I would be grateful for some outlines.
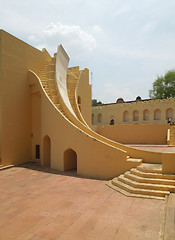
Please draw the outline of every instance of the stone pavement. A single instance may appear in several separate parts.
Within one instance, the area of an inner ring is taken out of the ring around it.
[[[126,144],[126,145],[131,147],[140,149],[145,150],[151,151],[162,152],[175,153],[175,146],[162,145],[158,145],[142,144]]]
[[[129,198],[111,189],[105,185],[106,181],[83,178],[77,177],[75,172],[70,172],[66,175],[54,170],[44,168],[30,163],[28,163],[0,171],[0,240],[61,240],[159,240],[163,238],[166,201],[152,199]]]

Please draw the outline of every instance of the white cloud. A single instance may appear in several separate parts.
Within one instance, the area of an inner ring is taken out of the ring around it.
[[[82,58],[86,55],[92,52],[96,47],[96,41],[94,37],[85,31],[80,28],[80,26],[76,25],[66,25],[59,23],[58,24],[50,23],[43,31],[44,37],[43,42],[40,46],[45,46],[45,48],[49,50],[51,53],[55,52],[58,45],[62,44],[70,56],[72,58],[77,59]]]
[[[96,25],[93,26],[93,31],[97,32],[101,32],[102,30],[102,28],[100,26]]]

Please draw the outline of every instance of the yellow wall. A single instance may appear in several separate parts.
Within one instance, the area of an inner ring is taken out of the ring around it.
[[[111,147],[97,141],[83,132],[60,115],[55,107],[51,105],[48,99],[42,93],[42,105],[41,114],[42,118],[41,135],[42,142],[41,149],[41,159],[43,159],[43,142],[44,136],[48,135],[51,140],[51,167],[63,171],[64,169],[64,153],[67,149],[71,148],[76,152],[77,156],[77,170],[78,174],[85,176],[91,177],[104,178],[110,178],[121,173],[124,168],[126,170],[125,158],[126,160],[126,153],[122,151],[117,151],[115,148],[111,149]],[[56,128],[53,126],[59,126]]]
[[[81,72],[80,78],[79,81],[76,96],[77,94],[77,102],[79,96],[81,100],[81,104],[80,102],[79,106],[81,109],[81,113],[86,122],[90,127],[92,123],[91,116],[91,85],[89,83],[89,71],[90,70],[86,69],[85,70]]]
[[[174,174],[175,172],[175,154],[173,153],[163,153],[162,156],[162,171],[163,173]]]
[[[31,139],[32,143],[31,148],[32,146],[32,160],[36,160],[36,145],[40,145],[41,143],[41,98],[40,94],[36,94],[36,93],[31,95]]]
[[[167,142],[167,133],[169,127],[171,127],[167,124],[140,124],[136,125],[108,125],[102,126],[98,125],[96,131],[100,134],[112,140],[125,144],[129,143],[146,144],[166,144]]]
[[[2,109],[1,111],[2,105],[2,32],[0,29],[0,166],[1,164],[1,160],[2,162],[1,157],[1,151],[2,135]]]
[[[68,94],[67,83],[68,79],[66,77],[68,61],[69,58],[61,45],[58,49],[56,57],[52,59],[49,55],[46,50],[42,52],[34,48],[5,32],[0,30],[1,38],[1,84],[1,101],[0,103],[2,128],[1,135],[1,156],[3,165],[6,165],[31,160],[35,160],[35,146],[40,144],[40,160],[42,164],[63,171],[75,166],[77,161],[77,170],[78,174],[89,177],[110,179],[118,175],[133,167],[137,166],[138,162],[128,161],[127,155],[134,158],[140,158],[148,162],[161,163],[162,159],[162,154],[149,152],[130,148],[121,144],[110,140],[92,131],[75,113],[73,107],[79,108],[75,103],[71,102]],[[82,103],[81,110],[84,115],[87,122],[91,121],[88,115],[91,102],[87,104],[90,99],[90,87],[88,83],[88,70],[84,69],[79,79],[80,85],[76,93],[81,96]],[[41,81],[42,74],[40,70],[43,68],[53,69],[45,74],[46,79]],[[67,162],[67,156],[71,156],[69,160],[74,159],[72,164]],[[50,83],[55,80],[58,84],[59,88]],[[48,90],[51,85],[55,87],[52,91]],[[54,71],[54,65],[56,59],[56,68]],[[58,101],[54,103],[56,97]],[[66,164],[64,161],[66,155]],[[88,109],[87,113],[84,108]],[[68,149],[69,155],[66,154]],[[51,74],[53,78],[51,82]],[[46,86],[43,82],[47,82]]]
[[[109,125],[111,119],[114,119],[114,124],[122,124],[126,125],[131,124],[166,124],[167,122],[167,111],[168,109],[172,109],[172,121],[174,121],[175,123],[175,98],[171,98],[167,99],[164,99],[140,101],[127,102],[123,103],[108,104],[100,106],[93,107],[92,110],[92,114],[94,114],[94,120],[93,124],[96,125]],[[161,114],[160,120],[155,120],[154,117],[155,111],[160,108]],[[144,113],[145,109],[149,111],[149,118],[148,120],[144,120]],[[134,121],[133,117],[134,111],[138,111],[139,115],[137,121]],[[124,112],[126,112],[127,111],[129,115],[129,117],[128,121],[124,121]],[[102,113],[102,120],[100,123],[98,120],[98,115]]]
[[[14,164],[12,163],[23,162],[31,159],[31,125],[30,102],[30,94],[28,85],[27,80],[28,69],[32,69],[37,72],[38,70],[50,57],[46,51],[42,52],[36,49],[2,30],[0,30],[1,36],[1,58],[2,62],[1,69],[1,90],[2,88],[1,96],[2,100],[1,105],[1,116],[2,126],[1,139],[2,137],[1,146],[1,156],[3,165]]]

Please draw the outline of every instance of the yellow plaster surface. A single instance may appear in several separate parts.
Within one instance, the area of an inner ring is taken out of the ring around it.
[[[31,160],[34,161],[39,160],[42,165],[48,166],[62,171],[76,169],[78,174],[94,178],[103,178],[108,179],[120,174],[140,164],[140,159],[146,162],[162,163],[162,154],[144,151],[127,147],[102,136],[95,132],[90,128],[91,110],[91,87],[89,84],[89,73],[88,69],[80,70],[78,67],[67,69],[69,58],[61,45],[58,48],[57,54],[52,58],[46,50],[40,51],[27,44],[2,30],[0,32],[1,45],[0,54],[2,62],[0,72],[2,89],[0,106],[1,114],[1,159],[3,166],[7,165]],[[39,159],[36,159],[36,150],[37,144],[39,147]]]

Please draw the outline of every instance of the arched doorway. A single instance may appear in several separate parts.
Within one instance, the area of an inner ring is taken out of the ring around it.
[[[156,109],[154,112],[154,120],[161,120],[161,113],[160,109]]]
[[[133,113],[133,121],[138,121],[139,119],[139,114],[138,110],[135,110]]]
[[[173,109],[172,108],[168,108],[166,111],[166,119],[171,118],[172,120],[173,116]]]
[[[50,138],[46,135],[43,140],[43,165],[49,167],[51,166],[51,143]]]
[[[77,170],[77,155],[75,151],[70,148],[68,149],[64,152],[64,171]]]
[[[143,113],[143,120],[148,121],[149,119],[149,112],[146,108]]]
[[[110,125],[114,125],[114,119],[111,119],[110,121]]]
[[[97,116],[97,122],[100,123],[102,122],[102,114],[100,112]]]
[[[124,122],[128,122],[129,120],[129,115],[128,111],[124,111],[123,116],[123,120]]]

